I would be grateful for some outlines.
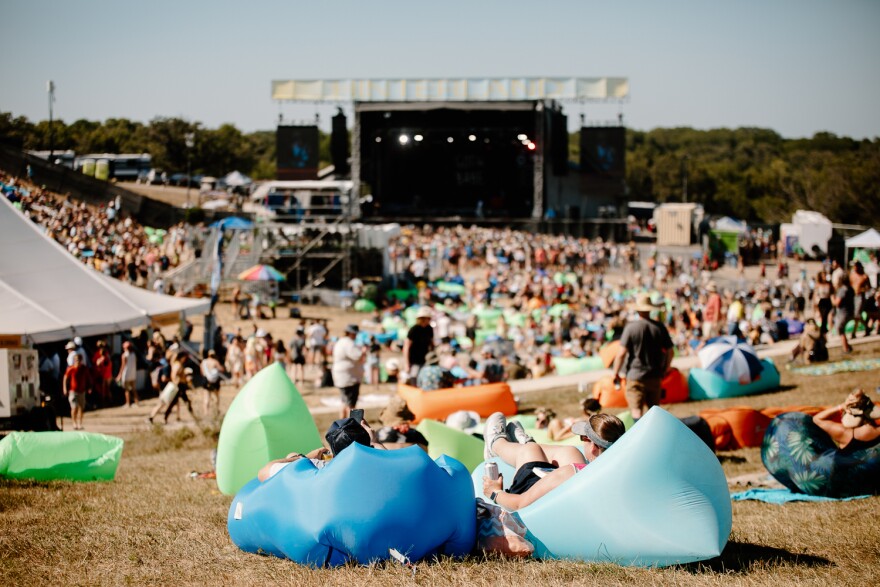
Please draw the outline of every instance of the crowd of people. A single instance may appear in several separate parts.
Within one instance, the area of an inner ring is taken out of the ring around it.
[[[712,336],[735,334],[756,345],[773,344],[794,335],[802,339],[793,356],[807,360],[822,360],[812,349],[823,346],[828,332],[836,332],[846,353],[850,348],[846,327],[852,320],[868,334],[878,327],[877,257],[867,264],[855,263],[849,272],[830,260],[814,276],[803,267],[791,273],[787,259],[780,259],[773,278],[762,264],[761,278],[749,281],[743,274],[718,283],[706,255],[687,258],[663,254],[651,247],[564,235],[541,235],[501,227],[406,227],[388,245],[390,273],[372,293],[378,309],[359,323],[336,333],[329,332],[326,319],[302,320],[287,344],[255,324],[251,333],[217,331],[209,393],[216,393],[220,371],[238,387],[271,362],[282,362],[296,383],[342,388],[343,416],[356,404],[360,384],[402,381],[430,390],[459,385],[473,385],[553,374],[557,359],[581,359],[596,355],[602,346],[625,335],[625,326],[640,317],[635,298],[651,306],[647,317],[669,333],[671,354],[692,355]],[[73,255],[102,273],[164,292],[163,273],[199,253],[198,232],[178,224],[159,237],[120,211],[117,201],[98,208],[76,203],[6,174],[0,178],[5,196]],[[153,374],[167,348],[153,348],[151,338],[131,352],[149,364]],[[120,384],[127,404],[138,401],[134,386],[128,378]],[[178,399],[188,402],[185,377],[177,377]],[[367,294],[363,280],[351,280],[355,295]],[[193,359],[191,367],[199,370],[208,353]],[[99,397],[109,385],[101,382]],[[153,387],[164,389],[153,376]],[[407,292],[390,297],[389,291]]]

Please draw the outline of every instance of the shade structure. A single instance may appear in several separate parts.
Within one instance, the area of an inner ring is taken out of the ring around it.
[[[726,381],[746,384],[756,381],[764,367],[751,344],[739,340],[733,336],[721,336],[710,340],[698,353],[703,369],[717,373]]]
[[[273,267],[268,265],[258,264],[245,270],[238,275],[238,279],[249,281],[285,281],[285,276]]]

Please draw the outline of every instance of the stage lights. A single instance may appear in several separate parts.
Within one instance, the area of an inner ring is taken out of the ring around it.
[[[382,142],[382,138],[379,136],[375,137],[375,143],[380,143]]]
[[[413,139],[417,142],[421,142],[422,141],[424,137],[420,134],[416,134]]]
[[[536,146],[534,142],[529,141],[526,145],[529,150],[532,151],[536,150]]]
[[[405,145],[409,143],[409,136],[405,134],[401,134],[398,139],[401,145]]]
[[[517,139],[522,142],[525,141],[527,141],[528,138],[526,134],[522,133],[517,135]]]
[[[475,142],[477,138],[476,135],[472,134],[471,133],[468,137],[468,140],[472,142]]]
[[[452,143],[454,142],[454,138],[452,136],[448,136],[450,137],[447,137],[447,142],[451,144]]]

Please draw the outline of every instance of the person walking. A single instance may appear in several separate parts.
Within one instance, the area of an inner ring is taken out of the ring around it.
[[[673,356],[673,343],[666,327],[661,323],[651,318],[650,313],[657,308],[652,302],[649,294],[643,293],[638,296],[633,309],[638,315],[638,319],[628,322],[624,328],[620,343],[620,348],[612,364],[613,377],[615,386],[620,385],[622,367],[626,364],[626,386],[625,397],[634,420],[641,418],[650,407],[659,404],[661,392],[661,382],[671,363]]]
[[[345,329],[345,335],[334,344],[332,356],[333,362],[331,370],[334,384],[340,391],[342,398],[342,403],[340,411],[340,419],[349,417],[351,410],[356,407],[360,386],[364,372],[364,357],[363,348],[355,344],[355,339],[359,331],[357,325],[348,325]]]

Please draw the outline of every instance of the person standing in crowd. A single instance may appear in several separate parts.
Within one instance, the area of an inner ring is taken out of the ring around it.
[[[835,316],[834,321],[835,327],[841,339],[842,348],[844,353],[848,354],[852,352],[852,348],[849,343],[846,333],[846,326],[849,321],[853,319],[854,309],[854,299],[853,290],[849,283],[849,279],[846,273],[843,273],[840,278],[834,294],[832,297],[832,302],[835,309]]]
[[[227,370],[231,377],[234,385],[238,387],[241,385],[243,376],[245,371],[244,346],[244,342],[241,336],[236,335],[233,339],[227,351],[225,363]]]
[[[322,365],[324,361],[327,342],[326,338],[328,334],[326,327],[322,324],[320,320],[315,320],[312,324],[307,327],[305,332],[306,338],[306,347],[310,353],[308,357],[310,365],[318,366]]]
[[[179,402],[183,401],[194,420],[198,421],[187,392],[192,387],[192,376],[193,372],[192,368],[185,366],[188,358],[187,353],[181,352],[173,359],[171,370],[171,380],[177,387],[177,393],[166,408],[164,415],[164,421],[167,423],[169,416],[176,405],[178,409],[177,418],[180,422],[180,411]]]
[[[348,325],[345,329],[345,334],[334,344],[332,357],[333,361],[332,368],[333,384],[340,390],[342,402],[340,413],[340,418],[348,418],[352,409],[356,407],[361,383],[364,372],[364,356],[363,349],[354,342],[360,329],[355,325]]]
[[[304,384],[305,380],[304,366],[306,361],[305,352],[305,340],[304,335],[305,331],[302,327],[298,327],[288,344],[289,348],[292,379],[295,383]]]
[[[866,295],[870,287],[869,279],[861,262],[856,261],[849,275],[850,286],[853,292],[853,317],[854,323],[853,334],[853,338],[855,338],[860,324],[862,323],[862,314],[865,309]],[[867,335],[867,324],[866,326],[866,337]]]
[[[137,359],[131,341],[125,341],[123,344],[123,349],[119,371],[117,375],[117,381],[124,391],[125,399],[125,407],[138,406],[138,396],[136,387],[137,369]]]
[[[831,298],[832,290],[824,271],[819,271],[816,277],[816,285],[813,294],[813,315],[819,317],[820,329],[823,336],[829,331],[829,316],[833,306]]]
[[[430,309],[424,306],[419,308],[416,317],[416,324],[409,329],[403,348],[404,370],[409,381],[415,381],[419,371],[425,364],[425,359],[429,352],[434,349],[434,332],[430,323],[432,314]]]
[[[210,412],[210,407],[213,399],[215,409],[215,413],[219,413],[220,403],[220,387],[223,370],[223,365],[218,361],[215,350],[209,350],[207,356],[201,363],[200,370],[206,381],[205,387],[206,391],[204,405],[204,410],[206,417]]]
[[[650,312],[657,308],[652,304],[649,294],[644,293],[638,295],[634,309],[639,317],[625,326],[620,342],[620,347],[612,366],[613,377],[616,387],[621,383],[620,370],[626,363],[626,384],[625,397],[634,420],[640,419],[651,407],[659,404],[662,378],[668,370],[673,358],[673,343],[668,331],[664,325],[650,317]]]
[[[97,349],[93,357],[94,381],[94,387],[97,397],[97,402],[100,407],[106,407],[110,402],[111,398],[110,393],[113,376],[112,369],[112,361],[109,353],[107,350],[105,341],[99,340],[97,343]]]
[[[73,360],[73,365],[67,368],[63,378],[63,390],[68,399],[71,410],[71,416],[74,430],[83,430],[83,420],[87,394],[92,392],[92,387],[89,369],[83,364],[81,355],[75,354]]]
[[[722,301],[714,282],[709,282],[706,289],[708,293],[703,315],[703,339],[706,340],[718,335],[722,316]]]

